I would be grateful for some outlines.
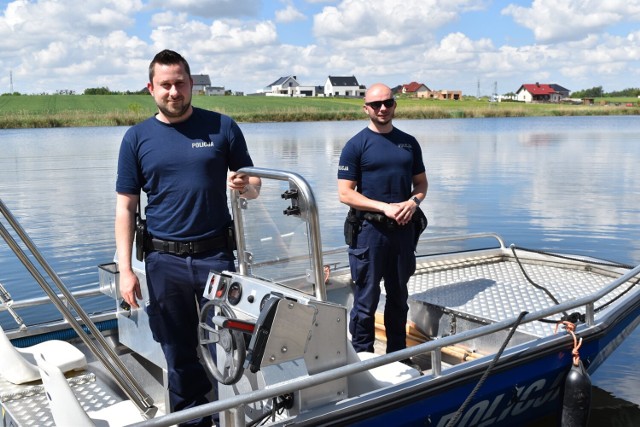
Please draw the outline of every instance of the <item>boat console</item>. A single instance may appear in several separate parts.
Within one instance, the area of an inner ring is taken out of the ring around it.
[[[210,369],[220,384],[218,391],[220,399],[268,387],[286,380],[310,375],[333,368],[344,366],[347,362],[347,317],[346,307],[320,300],[274,283],[230,272],[217,273],[212,271],[209,280],[212,299],[202,310],[200,335],[201,349]],[[283,396],[280,400],[290,406],[286,409],[297,413],[310,405],[314,406],[336,400],[348,393],[346,378],[322,386],[320,390],[312,387],[298,391],[295,396]],[[262,407],[269,402],[256,402],[246,413],[260,414],[271,409]],[[212,343],[217,344],[217,363],[212,362],[214,358],[208,350]]]

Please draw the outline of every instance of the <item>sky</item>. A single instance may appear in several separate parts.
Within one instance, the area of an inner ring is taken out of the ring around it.
[[[0,93],[17,92],[24,94],[54,93],[68,89],[80,94],[87,88],[106,87],[113,91],[136,91],[145,87],[148,80],[147,68],[154,55],[162,49],[174,49],[188,60],[193,74],[209,74],[212,84],[235,92],[256,93],[283,76],[294,76],[301,85],[324,85],[328,76],[355,76],[359,83],[368,87],[379,81],[390,86],[419,82],[434,90],[460,90],[467,96],[515,93],[522,84],[537,83],[559,84],[571,92],[600,86],[607,92],[640,87],[640,0],[382,0],[81,0],[0,0]]]

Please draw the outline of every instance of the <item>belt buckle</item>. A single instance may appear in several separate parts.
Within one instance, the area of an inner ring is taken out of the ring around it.
[[[191,255],[194,253],[194,246],[193,242],[180,242],[178,243],[179,247],[178,253],[182,256]]]

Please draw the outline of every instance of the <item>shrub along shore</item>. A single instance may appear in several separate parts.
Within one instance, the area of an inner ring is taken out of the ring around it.
[[[13,95],[0,97],[0,129],[107,126],[130,126],[143,120],[154,114],[156,110],[152,97],[147,95]],[[597,99],[594,105],[534,104],[511,102],[490,103],[486,100],[441,101],[399,97],[396,118],[403,119],[435,119],[501,117],[562,116],[640,115],[640,106],[637,99],[615,99],[607,98]],[[259,122],[287,122],[363,120],[362,100],[345,98],[302,98],[251,96],[193,96],[193,106],[216,111],[232,116],[238,123]]]

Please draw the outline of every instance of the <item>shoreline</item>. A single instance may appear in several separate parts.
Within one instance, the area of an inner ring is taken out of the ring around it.
[[[85,95],[79,96],[46,95],[32,96],[3,97],[0,106],[0,129],[18,129],[41,128],[131,126],[146,119],[155,113],[156,108],[151,97],[138,95]],[[395,119],[431,119],[492,118],[576,116],[640,115],[640,105],[636,102],[617,102],[613,104],[578,105],[556,104],[529,104],[513,102],[492,103],[480,100],[442,101],[399,97]],[[219,112],[230,116],[238,123],[290,122],[343,121],[359,120],[363,118],[361,99],[349,98],[287,98],[265,97],[226,97],[194,96],[192,102],[194,106]]]

